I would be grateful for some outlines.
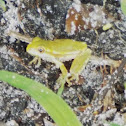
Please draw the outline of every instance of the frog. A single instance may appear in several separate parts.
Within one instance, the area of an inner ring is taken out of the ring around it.
[[[40,66],[40,59],[44,60],[45,61],[50,62],[55,64],[57,68],[60,68],[61,72],[61,74],[58,79],[57,82],[58,83],[64,84],[67,82],[69,86],[71,86],[73,80],[77,82],[78,82],[79,78],[79,74],[80,75],[82,71],[85,67],[89,60],[91,56],[92,50],[88,48],[86,43],[85,42],[77,41],[70,39],[62,39],[46,40],[40,38],[40,37],[37,37],[33,38],[32,42],[27,45],[26,51],[31,55],[35,57],[30,63],[31,64],[35,62],[38,60]],[[65,61],[71,61],[69,60],[73,60],[70,69],[68,73],[68,71],[64,64]]]

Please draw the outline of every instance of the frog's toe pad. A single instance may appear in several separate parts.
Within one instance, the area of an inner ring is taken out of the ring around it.
[[[76,78],[74,77],[69,77],[67,80],[68,86],[75,85],[82,85],[84,82],[84,78],[81,76],[80,76]]]

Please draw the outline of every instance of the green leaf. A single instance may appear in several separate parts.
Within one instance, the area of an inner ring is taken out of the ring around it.
[[[119,124],[113,123],[111,121],[110,126],[121,126]]]
[[[2,0],[0,0],[0,6],[5,12],[6,10],[6,6],[4,1]]]
[[[126,91],[126,82],[124,82],[124,85]]]
[[[122,126],[124,125],[120,125],[118,124],[113,122],[105,121],[106,122],[103,124],[108,124],[110,126]]]
[[[59,126],[82,126],[80,122],[79,121],[76,116],[71,109],[66,103],[63,99],[54,93],[49,89],[47,88],[42,84],[28,78],[22,76],[15,73],[2,70],[0,72],[0,80],[6,82],[15,87],[21,89],[25,91],[41,105],[43,106],[43,107],[48,113],[56,123]]]
[[[126,0],[121,0],[121,8],[124,14],[125,16],[126,14]]]

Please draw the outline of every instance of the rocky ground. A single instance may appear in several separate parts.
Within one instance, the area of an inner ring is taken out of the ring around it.
[[[5,13],[0,7],[0,69],[2,69],[15,72],[43,83],[55,92],[57,92],[56,86],[56,81],[60,75],[60,70],[56,68],[54,64],[42,60],[42,65],[38,68],[34,65],[28,66],[29,61],[30,61],[34,58],[26,52],[27,43],[20,41],[13,36],[7,35],[12,31],[19,33],[25,36],[28,35],[33,38],[33,37],[38,36],[44,39],[50,40],[62,38],[63,39],[67,38],[85,42],[92,51],[92,55],[99,58],[94,58],[94,60],[89,61],[86,67],[81,74],[78,84],[73,83],[72,87],[65,86],[62,97],[70,106],[76,114],[78,118],[84,126],[126,126],[126,90],[123,83],[126,81],[126,41],[126,19],[121,10],[119,1],[113,0],[107,0],[103,10],[103,1],[89,0],[81,0],[81,2],[77,0],[16,0],[18,1],[12,0],[11,1],[5,0],[6,5],[6,9]],[[0,82],[0,126],[55,126],[54,122],[45,110],[23,91],[10,86],[6,83]],[[101,29],[107,23],[113,23],[112,27],[106,30]],[[69,61],[64,63],[68,69],[73,61]],[[113,63],[108,63],[110,59]],[[114,64],[118,63],[118,65]]]

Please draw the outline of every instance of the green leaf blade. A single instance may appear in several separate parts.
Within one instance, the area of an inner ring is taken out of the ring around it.
[[[124,82],[124,87],[126,91],[126,82]]]
[[[6,6],[4,1],[2,0],[0,0],[0,6],[5,12],[6,10]]]
[[[13,86],[17,88],[19,88],[25,91],[41,105],[44,107],[44,108],[56,123],[59,126],[82,126],[80,122],[79,121],[76,116],[70,108],[63,100],[63,99],[54,93],[49,89],[42,85],[42,84],[25,77],[22,76],[12,72],[8,72],[3,70],[1,71],[0,72],[0,80],[1,80],[8,83]]]
[[[126,0],[121,0],[121,9],[123,12],[125,16],[126,14]]]

